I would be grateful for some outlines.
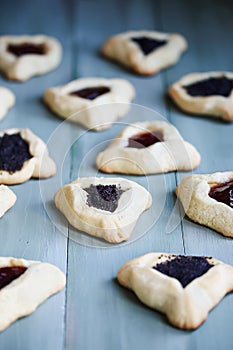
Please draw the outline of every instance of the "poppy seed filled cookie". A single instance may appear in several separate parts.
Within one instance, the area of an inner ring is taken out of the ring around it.
[[[107,39],[102,48],[101,51],[104,56],[109,59],[117,62],[132,70],[136,73],[142,75],[153,75],[166,68],[177,63],[183,53],[187,48],[187,43],[184,37],[180,34],[166,33],[155,31],[141,30],[143,31],[131,31],[115,35]]]
[[[192,73],[184,76],[179,80],[171,85],[168,91],[169,95],[178,106],[184,111],[192,114],[203,115],[207,115],[213,117],[217,117],[229,122],[233,121],[233,72],[205,72],[203,73]]]
[[[215,265],[209,263],[209,262],[205,257],[185,256],[180,255],[175,257],[174,259],[168,260],[152,267],[154,269],[170,277],[176,278],[181,283],[183,287],[185,287],[196,278],[200,277]]]
[[[132,41],[138,44],[142,51],[143,51],[144,55],[147,55],[154,51],[160,47],[166,44],[167,44],[167,40],[160,40],[146,37],[141,36],[143,37],[135,37],[131,38]]]
[[[125,263],[118,272],[117,279],[121,285],[131,290],[135,293],[142,303],[165,314],[172,325],[178,328],[191,330],[197,328],[207,319],[209,311],[213,309],[225,295],[233,290],[233,267],[211,257],[187,256],[165,253],[150,253]]]
[[[117,185],[100,185],[100,184],[96,186],[92,185],[88,188],[84,188],[84,190],[88,193],[87,202],[88,206],[107,211],[112,212],[116,210],[118,203],[118,201],[123,192]]]
[[[81,231],[93,236],[101,238],[111,243],[119,243],[128,240],[141,214],[151,206],[152,200],[150,193],[146,189],[135,182],[121,178],[112,178],[90,177],[88,178],[79,178],[71,183],[60,188],[54,196],[54,200],[57,207],[64,215],[72,226]]]
[[[228,79],[228,78],[224,76],[219,76],[221,77],[213,77],[184,86],[190,96],[207,96],[218,95],[226,97],[229,97],[232,91],[233,87],[233,79]]]
[[[5,184],[16,184],[24,182],[28,180],[32,177],[39,178],[46,178],[55,174],[56,170],[56,166],[52,159],[49,156],[45,143],[28,129],[7,129],[0,132],[0,183]]]
[[[8,171],[9,173],[13,173],[22,169],[24,162],[32,158],[32,156],[29,151],[29,144],[21,137],[20,133],[16,133],[18,134],[11,134],[13,135],[5,134],[1,137],[0,138],[0,170]]]

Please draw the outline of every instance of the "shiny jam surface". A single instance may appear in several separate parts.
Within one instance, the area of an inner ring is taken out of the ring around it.
[[[8,171],[8,172],[12,173],[16,171],[21,170],[25,161],[30,159],[33,157],[32,156],[29,151],[29,144],[23,139],[22,138],[19,133],[15,134],[11,134],[13,135],[5,134],[1,137],[0,138],[0,170]]]
[[[143,148],[148,147],[158,142],[164,141],[163,140],[163,135],[161,132],[157,131],[150,131],[152,132],[147,132],[139,133],[133,136],[128,139],[128,146],[126,147],[133,148]]]
[[[109,88],[105,86],[97,86],[99,87],[94,87],[86,88],[79,90],[71,92],[70,91],[70,95],[75,96],[77,96],[86,99],[93,100],[100,96],[109,92],[110,92],[110,88]]]
[[[6,286],[19,277],[27,270],[27,268],[23,266],[14,266],[10,267],[1,267],[0,270],[0,289],[4,288]]]
[[[118,201],[120,197],[124,191],[122,190],[121,189],[119,185],[102,185],[100,184],[96,186],[92,185],[88,188],[84,188],[84,190],[88,193],[87,200],[87,205],[90,207],[94,207],[105,211],[114,212],[116,209],[118,205]]]
[[[209,196],[219,202],[221,202],[233,208],[233,181],[228,181],[230,182],[223,183],[219,185],[213,186],[211,188],[209,192]]]
[[[215,78],[217,77],[207,79],[185,86],[183,86],[186,90],[188,94],[195,97],[196,96],[207,96],[218,95],[222,96],[227,97],[231,94],[233,87],[233,80],[223,76],[222,77]]]
[[[153,51],[166,44],[167,42],[166,40],[162,40],[154,39],[146,37],[134,37],[130,39],[137,43],[144,54],[144,55],[148,55],[149,54]]]
[[[7,48],[7,51],[13,54],[18,57],[25,55],[32,54],[40,55],[44,55],[46,53],[47,49],[46,50],[46,45],[42,43],[43,44],[25,43],[27,42],[20,44],[9,44]]]
[[[206,272],[215,265],[210,264],[206,257],[192,256],[185,256],[181,255],[173,256],[173,255],[167,259],[165,262],[159,263],[152,268],[170,277],[176,278],[182,284],[183,288],[187,286],[190,282],[206,273]]]

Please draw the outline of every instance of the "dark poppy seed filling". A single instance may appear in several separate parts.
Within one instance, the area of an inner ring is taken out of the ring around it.
[[[98,186],[92,185],[88,188],[83,189],[88,193],[87,200],[87,205],[90,207],[95,207],[95,208],[111,212],[115,211],[118,205],[118,201],[124,191],[122,190],[121,190],[120,186],[112,185],[103,185],[99,184]]]
[[[200,81],[186,86],[183,86],[186,90],[188,94],[195,97],[196,96],[206,96],[218,95],[222,96],[227,97],[231,94],[233,87],[233,80],[223,76],[222,77],[216,78],[211,78]]]
[[[209,196],[219,202],[221,202],[233,208],[233,181],[228,181],[230,182],[222,183],[222,184],[211,187],[210,191],[209,192]]]
[[[166,44],[167,42],[167,40],[162,40],[149,38],[147,37],[133,37],[135,38],[131,38],[131,40],[137,43],[144,54],[144,55],[148,55],[149,54],[153,51]]]
[[[153,131],[149,132],[139,133],[133,136],[128,139],[128,148],[143,148],[148,147],[158,142],[164,141],[163,140],[163,135],[161,132],[157,131]]]
[[[27,268],[23,266],[14,266],[10,267],[1,267],[0,270],[0,289],[4,288],[6,286],[19,277],[27,270]]]
[[[179,255],[174,258],[168,260],[164,262],[160,263],[152,268],[170,277],[176,278],[182,284],[183,288],[187,286],[190,282],[206,273],[206,272],[215,265],[209,263],[206,257],[187,256]]]
[[[42,55],[46,54],[47,50],[47,48],[45,44],[44,43],[38,44],[31,43],[25,42],[26,43],[18,44],[9,44],[7,47],[7,51],[13,54],[18,57],[25,55],[31,54]]]
[[[95,87],[85,88],[83,89],[71,92],[70,95],[75,96],[76,96],[87,99],[92,100],[93,100],[100,96],[109,92],[110,92],[110,88],[105,86],[99,86]]]
[[[24,162],[32,158],[32,156],[29,151],[29,144],[24,140],[22,138],[18,132],[17,134],[13,134],[11,135],[5,134],[1,137],[0,138],[0,170],[7,171],[11,173],[15,173],[14,172],[22,169]]]

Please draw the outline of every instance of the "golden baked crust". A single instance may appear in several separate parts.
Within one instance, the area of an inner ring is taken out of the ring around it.
[[[1,331],[20,318],[28,315],[35,311],[36,308],[49,297],[64,288],[66,282],[66,278],[62,271],[52,264],[36,261],[32,261],[10,257],[0,257],[0,268],[5,267],[9,267],[20,266],[28,268],[23,274],[1,289],[0,290],[0,331]]]
[[[109,38],[104,44],[101,50],[102,54],[107,58],[116,61],[142,75],[152,75],[157,73],[161,70],[166,68],[178,62],[181,55],[187,48],[187,43],[184,37],[178,34],[171,34],[154,31],[149,31],[143,30],[141,31],[131,31],[119,34]],[[143,37],[160,40],[167,40],[166,44],[158,48],[147,55],[144,55],[138,44],[130,39],[134,37]]]
[[[49,106],[51,110],[64,119],[83,125],[84,127],[98,131],[111,127],[112,123],[123,116],[129,111],[131,102],[135,95],[135,91],[132,85],[127,80],[121,79],[88,78],[82,78],[72,81],[65,85],[51,88],[46,90],[44,93],[44,102]],[[92,88],[102,86],[109,88],[110,91],[92,100],[70,95],[71,92],[87,88]]]
[[[117,243],[128,240],[139,217],[143,212],[151,206],[152,200],[150,193],[146,189],[135,182],[121,178],[104,178],[91,177],[87,178],[78,178],[70,184],[64,186],[58,190],[54,197],[54,200],[57,207],[65,216],[72,226],[93,236],[102,238],[111,243]],[[120,186],[120,189],[124,191],[119,198],[116,209],[112,212],[102,210],[92,206],[88,206],[87,201],[88,194],[84,189],[89,187],[92,185],[100,185],[113,185]]]
[[[143,256],[127,262],[119,271],[117,277],[120,284],[133,291],[142,302],[148,306],[163,313],[167,316],[169,322],[174,326],[183,329],[195,329],[201,325],[206,319],[209,311],[217,305],[224,296],[233,290],[233,267],[213,258],[206,257],[208,262],[214,265],[205,273],[191,282],[185,287],[175,278],[170,277],[154,269],[152,267],[169,259],[174,259],[176,255],[164,253],[150,253]]]
[[[179,80],[169,87],[168,92],[169,95],[173,100],[180,108],[182,110],[189,113],[200,115],[206,115],[214,117],[219,117],[226,121],[231,122],[233,121],[233,88],[230,96],[226,97],[220,95],[202,96],[190,96],[184,87],[185,86],[211,78],[225,77],[233,80],[233,72],[223,72],[212,71],[214,72],[196,73],[192,73],[184,76]]]
[[[43,35],[21,35],[17,36],[0,36],[0,69],[6,76],[9,80],[24,81],[29,79],[34,76],[44,74],[56,68],[59,64],[61,60],[62,54],[62,49],[61,45],[58,40],[52,37],[47,36]],[[17,45],[26,43],[38,45],[36,44],[42,44],[46,45],[46,51],[43,55],[31,54],[23,55],[19,57],[8,51],[7,48],[9,44]]]
[[[195,168],[199,165],[201,157],[197,150],[189,143],[183,140],[177,129],[172,125],[164,121],[146,121],[132,124],[125,128],[110,144],[106,149],[97,156],[96,163],[99,170],[108,173],[118,173],[142,175],[148,174],[165,173],[171,171],[191,170]],[[148,147],[140,148],[133,148],[127,147],[129,138],[137,134],[144,133],[147,132],[160,132],[164,139]]]
[[[224,235],[224,236],[233,237],[233,228],[232,224],[233,220],[233,209],[229,206],[223,203],[217,201],[209,196],[209,192],[212,186],[228,182],[233,180],[233,172],[217,172],[219,173],[197,175],[197,174],[188,176],[182,179],[181,183],[176,189],[176,193],[182,204],[186,215],[192,220],[198,223],[209,227]]]
[[[32,157],[24,162],[23,166],[20,170],[13,172],[9,172],[4,170],[0,170],[0,184],[16,184],[24,182],[30,179],[31,177],[36,178],[47,178],[53,176],[56,172],[56,166],[53,160],[49,156],[47,148],[44,142],[27,128],[23,129],[11,128],[13,129],[5,129],[0,132],[0,138],[5,134],[10,135],[19,133],[22,139],[24,139],[29,145],[29,151]]]

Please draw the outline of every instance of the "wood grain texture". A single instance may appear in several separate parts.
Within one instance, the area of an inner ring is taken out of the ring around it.
[[[168,1],[161,1],[161,16],[164,29],[170,31],[177,30],[187,37],[189,44],[189,49],[182,62],[174,69],[164,72],[165,80],[167,86],[188,72],[220,70],[233,71],[232,49],[230,51],[229,44],[233,38],[232,12],[233,4],[228,1],[203,1],[193,2],[191,9],[189,3],[183,1],[169,2],[170,11],[167,11]],[[231,170],[233,165],[231,155],[233,125],[225,123],[219,120],[194,116],[189,116],[179,111],[171,102],[167,101],[172,121],[186,138],[198,148],[202,156],[202,161],[195,173],[208,173]],[[215,349],[222,348],[227,349],[231,347],[233,337],[230,324],[232,319],[233,301],[232,296],[227,296],[209,315],[208,320],[198,331],[190,334],[190,349],[210,348]],[[186,254],[208,255],[213,256],[227,263],[233,264],[233,257],[232,253],[233,241],[209,229],[193,223],[185,218],[183,222],[185,250]],[[175,28],[172,13],[176,13]],[[179,178],[184,177],[181,173]]]
[[[45,142],[61,122],[56,118],[42,105],[41,99],[44,89],[52,85],[63,83],[71,78],[71,36],[68,19],[63,2],[54,0],[50,2],[54,10],[54,16],[59,17],[61,21],[54,21],[51,27],[51,14],[46,11],[46,4],[40,1],[6,2],[1,11],[0,32],[4,34],[44,33],[57,36],[63,43],[65,54],[62,64],[58,69],[46,75],[32,79],[24,84],[6,81],[2,76],[0,80],[0,85],[6,86],[12,89],[16,96],[16,105],[1,123],[1,129],[13,127],[27,127],[40,136]],[[1,239],[0,256],[13,256],[45,261],[57,264],[66,274],[67,250],[67,238],[60,233],[48,218],[40,194],[40,185],[38,180],[31,180],[23,185],[11,186],[18,198],[14,208],[1,219],[0,230]],[[64,336],[65,290],[48,300],[33,314],[16,322],[0,335],[0,348],[5,350],[58,349],[63,349]],[[56,148],[50,149],[51,154],[59,165],[63,161],[60,156],[63,145],[58,144]],[[43,186],[50,187],[51,178],[43,181]],[[69,125],[64,136],[69,135]],[[69,171],[66,178],[69,179]]]
[[[16,94],[17,104],[1,123],[1,129],[12,127],[28,127],[47,142],[50,152],[58,166],[58,173],[54,178],[43,181],[32,180],[24,184],[12,187],[18,197],[16,205],[0,221],[0,233],[2,240],[0,255],[9,255],[52,262],[59,266],[67,275],[67,289],[44,303],[33,315],[17,322],[0,335],[0,349],[9,350],[97,349],[106,350],[138,350],[143,348],[191,350],[211,348],[227,350],[231,348],[233,337],[231,330],[233,303],[232,294],[225,298],[209,316],[208,321],[194,333],[175,329],[168,324],[164,316],[143,306],[133,294],[119,286],[115,279],[118,269],[128,260],[151,251],[160,251],[213,256],[233,265],[232,241],[208,229],[195,224],[186,219],[170,234],[166,234],[166,227],[176,200],[173,192],[184,173],[150,176],[146,178],[129,176],[127,177],[149,187],[154,201],[153,208],[141,217],[135,230],[134,239],[148,228],[148,232],[140,238],[127,244],[111,247],[74,230],[55,209],[52,200],[53,195],[60,186],[80,176],[100,175],[95,167],[95,157],[128,123],[157,117],[153,110],[157,111],[176,126],[184,137],[198,148],[202,156],[202,162],[196,172],[206,173],[223,170],[232,170],[231,150],[233,145],[231,134],[233,125],[206,118],[189,116],[179,111],[164,95],[168,86],[183,75],[192,71],[219,70],[232,70],[232,2],[228,0],[201,0],[193,1],[145,0],[96,0],[51,0],[49,4],[45,1],[32,1],[23,0],[13,5],[11,1],[5,3],[1,10],[0,33],[4,34],[43,33],[56,36],[63,44],[64,56],[61,66],[55,71],[22,84],[9,82],[1,76],[0,85],[10,87]],[[98,133],[85,131],[82,127],[64,122],[54,116],[41,102],[41,96],[46,88],[67,82],[72,79],[88,76],[104,77],[108,78],[121,77],[129,80],[136,88],[135,104],[128,115],[110,129]],[[189,43],[189,50],[177,65],[151,78],[140,77],[99,56],[99,48],[110,35],[131,29],[152,29],[183,33]],[[176,208],[174,213],[177,219],[181,216]],[[160,216],[160,207],[165,198],[165,203]]]

